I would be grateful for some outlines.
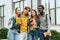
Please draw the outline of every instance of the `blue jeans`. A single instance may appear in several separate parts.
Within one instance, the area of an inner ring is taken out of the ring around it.
[[[43,30],[39,29],[38,34],[38,35],[40,39],[41,40],[50,40],[50,37],[46,38],[45,38],[43,33],[46,32],[47,32],[47,30]]]
[[[19,36],[21,35],[16,31],[18,30],[13,29],[9,29],[8,34],[8,40],[20,40]]]
[[[37,40],[38,36],[38,31],[36,31],[30,30],[28,34],[28,40]]]

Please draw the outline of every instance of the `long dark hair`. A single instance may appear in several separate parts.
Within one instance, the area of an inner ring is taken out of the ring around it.
[[[35,19],[37,22],[37,11],[33,9],[31,10],[35,12]],[[30,21],[34,21],[32,20],[33,18],[32,13],[31,16]]]

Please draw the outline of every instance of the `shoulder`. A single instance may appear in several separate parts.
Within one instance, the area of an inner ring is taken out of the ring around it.
[[[39,19],[40,14],[38,14],[37,17]]]
[[[12,15],[11,20],[15,20],[16,18],[17,17],[13,16]]]
[[[48,20],[49,19],[50,21],[51,16],[50,18],[49,14],[46,14]]]
[[[40,16],[40,14],[37,15]]]
[[[21,14],[21,17],[24,17],[24,14]]]

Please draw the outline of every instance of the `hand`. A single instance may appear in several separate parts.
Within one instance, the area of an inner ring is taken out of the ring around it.
[[[51,36],[51,33],[49,32],[45,32],[44,34],[45,38]]]
[[[9,18],[8,25],[12,24],[11,23],[11,20]]]
[[[31,22],[31,25],[35,24],[33,23],[35,22]]]
[[[32,28],[39,28],[36,26],[32,26]]]

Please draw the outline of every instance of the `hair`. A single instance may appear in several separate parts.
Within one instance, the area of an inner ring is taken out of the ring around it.
[[[23,9],[26,9],[27,10],[28,8],[30,13],[30,7],[27,6]]]
[[[14,11],[14,16],[17,16],[17,9],[20,7],[16,7]]]
[[[35,19],[37,22],[37,11],[33,9],[31,10],[35,12]],[[31,13],[31,16],[30,21],[34,21],[32,19],[33,17]]]
[[[16,7],[15,12],[17,15],[17,9],[20,7]]]
[[[38,5],[38,7],[42,7],[44,10],[44,6],[42,5]]]

